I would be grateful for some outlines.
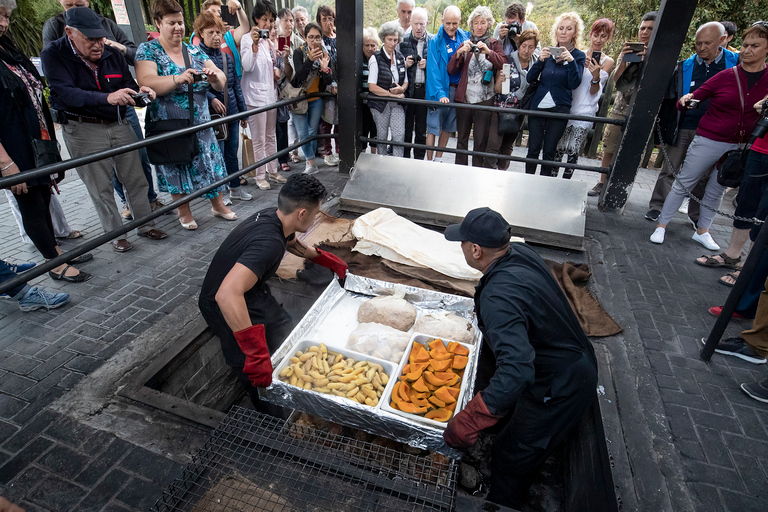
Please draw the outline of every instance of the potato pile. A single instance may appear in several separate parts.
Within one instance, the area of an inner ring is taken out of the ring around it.
[[[352,358],[348,358],[341,354],[328,351],[327,347],[322,343],[317,346],[311,346],[305,352],[299,351],[290,359],[291,364],[283,369],[279,375],[280,380],[295,386],[314,391],[348,398],[362,404],[373,406],[377,405],[382,395],[389,378],[381,365],[368,361],[357,361]]]

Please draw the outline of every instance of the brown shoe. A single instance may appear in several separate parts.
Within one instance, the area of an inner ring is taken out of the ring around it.
[[[132,244],[126,239],[120,239],[112,241],[113,250],[117,252],[123,253],[128,251],[133,248]]]
[[[161,240],[167,237],[167,233],[161,230],[157,229],[152,229],[146,232],[139,233],[139,237],[140,236],[146,237],[152,240]]]
[[[122,215],[123,219],[128,220],[132,220],[133,218],[131,211],[127,204],[123,204],[121,215]]]

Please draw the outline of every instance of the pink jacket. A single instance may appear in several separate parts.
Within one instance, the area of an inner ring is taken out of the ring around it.
[[[254,54],[252,47],[253,41],[249,32],[243,36],[241,43],[241,52],[242,72],[241,87],[246,105],[257,107],[268,105],[277,101],[277,93],[274,78],[274,65],[269,41],[264,39],[259,41],[259,51]]]

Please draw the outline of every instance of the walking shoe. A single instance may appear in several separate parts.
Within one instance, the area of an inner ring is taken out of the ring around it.
[[[665,228],[659,227],[658,226],[650,237],[650,240],[652,243],[661,244],[664,242],[665,236]]]
[[[324,157],[324,163],[328,166],[337,166],[339,163],[339,158],[332,154]]]
[[[287,179],[283,176],[278,173],[279,172],[273,172],[275,173],[268,172],[267,175],[267,179],[276,183],[281,184],[286,183]]]
[[[311,175],[316,173],[319,172],[319,168],[317,166],[307,162],[305,166],[305,171],[304,169],[303,174],[306,174]]]
[[[743,338],[739,337],[735,337],[731,338],[728,338],[719,342],[715,351],[720,354],[734,356],[754,364],[763,364],[767,362],[766,358],[760,356],[753,351]],[[701,338],[702,344],[706,344],[706,338]]]
[[[267,190],[271,189],[271,187],[269,183],[264,179],[256,179],[256,184],[260,190]]]
[[[226,192],[222,193],[222,201],[225,206],[229,206],[232,205],[232,193],[230,189],[230,192]]]
[[[49,310],[57,308],[67,304],[70,300],[69,294],[63,293],[51,293],[39,287],[32,287],[18,303],[20,310],[24,312],[33,311],[44,308]]]
[[[710,250],[720,250],[720,246],[714,241],[709,232],[706,232],[702,234],[694,233],[692,237],[693,240],[699,243],[706,248]]]
[[[298,151],[294,151],[290,153],[291,157],[291,161],[294,163],[299,163],[303,160],[304,160],[303,156],[300,156]]]
[[[591,197],[599,196],[602,191],[604,184],[602,181],[599,181],[594,187],[587,192],[587,195]]]
[[[150,207],[152,212],[156,211],[157,210],[165,205],[162,201],[156,198],[156,199],[150,202]]]
[[[678,209],[678,212],[683,214],[687,214],[688,212],[689,203],[690,199],[686,197],[681,205]]]
[[[722,312],[723,306],[714,306],[708,309],[709,312],[712,316],[719,317]],[[742,315],[737,312],[733,312],[733,319],[744,320],[753,320]]]
[[[35,262],[24,263],[18,264],[14,264],[6,262],[8,265],[9,270],[17,274],[23,272],[27,271],[36,266]]]
[[[655,222],[658,221],[661,211],[656,209],[650,209],[644,216],[647,220]]]
[[[748,383],[744,383],[740,385],[741,390],[750,397],[754,399],[764,403],[768,403],[768,379],[758,382]]]
[[[231,199],[235,199],[245,201],[249,201],[253,199],[253,196],[247,192],[241,187],[238,187],[230,190],[229,196]],[[226,201],[224,205],[227,205]]]
[[[123,219],[128,220],[132,220],[133,218],[131,211],[127,204],[123,204],[122,210],[122,214]]]

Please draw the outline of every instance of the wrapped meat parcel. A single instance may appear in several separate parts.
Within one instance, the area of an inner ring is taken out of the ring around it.
[[[414,332],[416,332],[450,340],[471,344],[474,344],[474,328],[470,322],[464,318],[455,314],[442,312],[425,314],[415,323]]]
[[[358,314],[358,321],[361,323],[377,323],[386,325],[401,331],[408,331],[413,325],[417,316],[417,311],[415,307],[407,301],[399,294],[395,291],[395,295],[376,297],[365,302],[359,307]]]
[[[399,363],[411,337],[409,333],[400,331],[389,326],[377,323],[361,323],[350,335],[347,344],[347,348],[359,352],[382,359],[394,362]]]

